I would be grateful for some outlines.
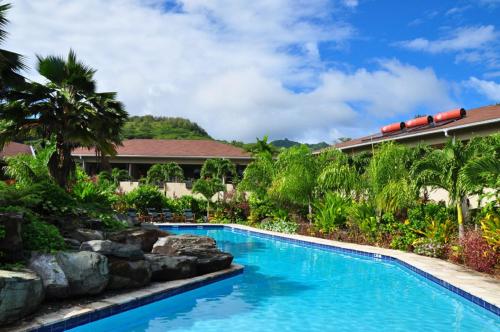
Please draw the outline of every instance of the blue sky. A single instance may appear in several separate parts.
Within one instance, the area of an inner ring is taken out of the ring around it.
[[[41,1],[16,0],[10,15],[9,37],[5,47],[25,54],[34,68],[35,54],[65,54],[72,47],[86,63],[96,68],[99,89],[116,91],[132,115],[148,114],[186,117],[201,124],[216,139],[251,141],[266,134],[273,139],[286,138],[309,142],[322,141],[333,142],[336,138],[346,136],[354,137],[372,132],[388,122],[404,120],[416,114],[433,113],[456,107],[472,108],[500,102],[500,0],[415,1],[373,0],[126,0],[47,0]],[[26,74],[34,79],[40,79],[32,69]]]

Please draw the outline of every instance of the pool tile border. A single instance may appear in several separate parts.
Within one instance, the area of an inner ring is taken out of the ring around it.
[[[496,305],[485,300],[447,282],[398,258],[383,254],[375,253],[354,249],[344,248],[331,244],[314,242],[310,240],[306,240],[294,238],[293,235],[264,231],[246,226],[236,225],[205,225],[190,225],[168,224],[162,224],[159,226],[164,226],[175,229],[175,228],[210,229],[221,229],[226,228],[236,233],[246,234],[250,234],[257,237],[272,239],[279,239],[287,243],[298,244],[308,247],[324,249],[335,252],[362,256],[384,261],[394,262],[404,267],[442,287],[489,311],[497,316],[500,316],[500,308]]]
[[[73,314],[68,314],[72,317],[66,318],[62,312],[66,309],[39,317],[36,317],[34,322],[27,323],[18,327],[14,326],[5,331],[55,332],[64,331],[114,315],[145,305],[171,297],[194,289],[220,281],[242,274],[244,270],[243,266],[236,264],[232,264],[230,268],[228,269],[188,279],[183,279],[160,283],[155,283],[140,289],[132,290],[128,293],[107,297],[90,304],[86,307],[82,306],[80,311]]]

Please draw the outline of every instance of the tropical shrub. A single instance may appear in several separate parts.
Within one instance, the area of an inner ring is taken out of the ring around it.
[[[112,181],[101,179],[97,181],[89,177],[81,168],[76,168],[76,180],[71,189],[71,194],[79,201],[83,203],[88,203],[103,207],[109,208],[114,202],[117,199],[116,194],[117,185]]]
[[[269,199],[262,199],[257,196],[252,194],[249,198],[248,201],[250,212],[248,219],[250,224],[254,224],[259,222],[265,218],[272,217],[274,212],[277,208],[272,203]]]
[[[448,246],[439,241],[435,239],[429,238],[419,238],[413,242],[414,252],[421,255],[438,258],[442,258],[446,257],[448,250]]]
[[[24,224],[22,228],[22,233],[21,233],[25,249],[29,250],[49,253],[65,249],[66,247],[64,240],[57,227],[41,221],[37,218],[31,215],[30,222]]]
[[[98,215],[98,220],[101,220],[104,230],[109,231],[118,231],[127,228],[127,225],[120,221],[115,218],[115,216],[108,214],[102,214]]]
[[[484,207],[479,220],[481,225],[481,228],[483,236],[487,242],[497,253],[500,249],[500,214],[497,207],[495,206],[495,202],[492,202]]]
[[[111,172],[105,171],[101,171],[98,175],[97,177],[99,182],[105,181],[115,183],[113,184],[118,185],[120,181],[126,181],[131,179],[131,178],[127,170],[117,168],[113,168]]]
[[[298,225],[296,222],[290,221],[285,218],[275,218],[277,219],[268,218],[260,223],[259,227],[265,230],[284,233],[293,234],[298,230]]]
[[[379,231],[379,223],[376,217],[376,212],[374,208],[369,204],[365,202],[358,203],[354,203],[349,207],[348,214],[348,222],[349,228],[358,228],[361,233],[371,242],[375,242],[377,239]]]
[[[314,217],[314,227],[324,234],[329,234],[341,227],[345,225],[349,212],[349,208],[352,201],[336,193],[327,193],[324,198],[324,199],[315,204],[316,213]]]
[[[468,231],[462,239],[461,238],[460,244],[462,248],[462,256],[464,264],[478,271],[490,273],[498,262],[499,260],[498,254],[488,244],[480,232],[476,231]]]
[[[130,207],[134,207],[141,214],[147,214],[147,208],[151,208],[160,209],[166,207],[166,202],[165,197],[155,186],[145,185],[140,185],[140,186],[128,193],[125,198]]]

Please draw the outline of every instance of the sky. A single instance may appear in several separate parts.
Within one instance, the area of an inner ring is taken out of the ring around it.
[[[469,109],[500,102],[500,0],[427,0],[411,1],[389,0],[44,0],[11,0],[13,7],[9,14],[8,38],[2,47],[23,54],[31,69],[24,74],[32,80],[44,81],[36,72],[36,55],[66,55],[72,47],[80,59],[97,70],[98,91],[116,91],[131,115],[179,116],[197,122],[214,138],[249,142],[268,134],[271,139],[287,138],[309,143],[324,141],[331,143],[340,137],[357,137],[378,131],[383,124],[410,119],[417,114],[432,114],[458,107]]]

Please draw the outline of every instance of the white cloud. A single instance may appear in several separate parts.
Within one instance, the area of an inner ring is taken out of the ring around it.
[[[345,7],[346,6],[352,8],[354,8],[358,6],[359,5],[358,0],[344,0]]]
[[[466,87],[467,86],[474,89],[478,92],[494,102],[500,102],[500,84],[493,81],[480,80],[475,77],[471,77],[466,83]]]
[[[462,51],[480,48],[489,43],[496,41],[498,37],[498,33],[495,31],[495,27],[491,25],[486,26],[468,27],[461,28],[454,31],[449,35],[447,37],[435,40],[430,40],[423,38],[418,38],[398,43],[399,45],[412,50],[429,52],[430,53],[439,53],[457,51]]]
[[[351,26],[333,19],[337,9],[328,0],[261,0],[247,1],[225,0],[185,0],[173,3],[175,10],[166,11],[162,0],[50,0],[40,1],[18,0],[10,14],[9,37],[5,47],[34,58],[34,54],[66,54],[70,47],[74,48],[81,59],[98,70],[96,74],[100,90],[117,91],[132,115],[148,114],[186,117],[199,123],[215,138],[251,140],[269,133],[272,138],[331,141],[340,136],[360,135],[377,126],[380,119],[407,114],[420,107],[426,107],[431,111],[440,110],[453,104],[448,95],[446,82],[439,80],[431,69],[423,69],[390,60],[381,61],[376,70],[359,69],[353,72],[327,69],[321,61],[318,45],[322,42],[346,43],[355,33]],[[32,78],[40,79],[32,71]]]

